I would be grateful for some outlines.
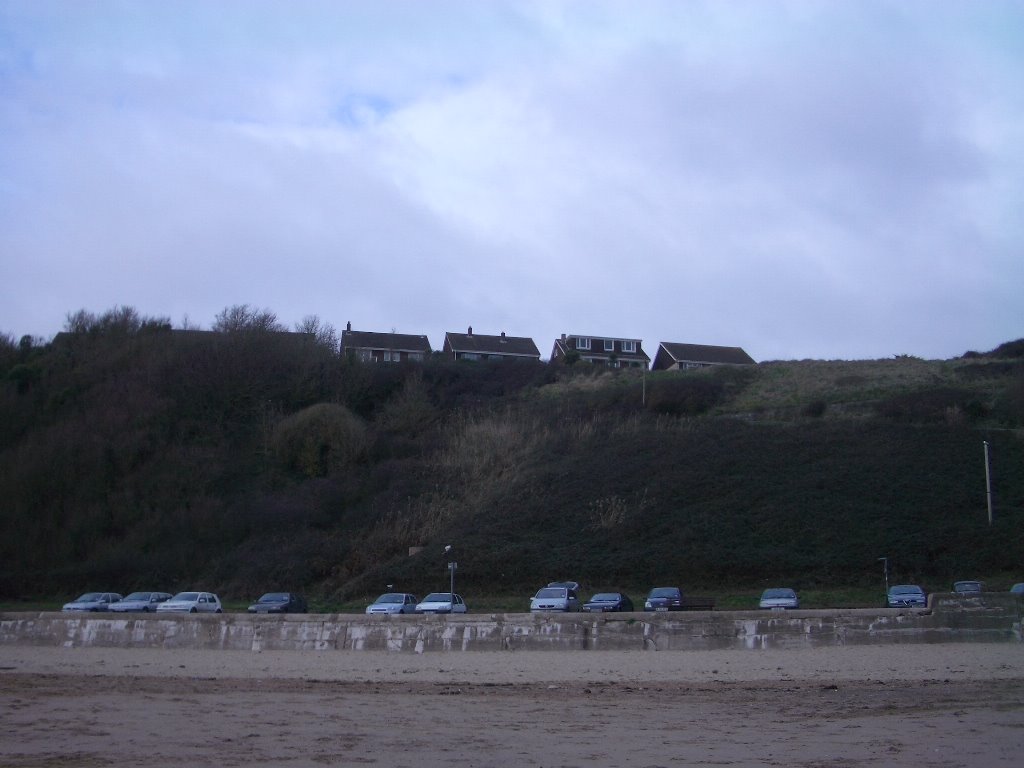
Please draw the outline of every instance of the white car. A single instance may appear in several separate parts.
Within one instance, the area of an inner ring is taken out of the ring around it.
[[[158,592],[133,592],[121,600],[110,605],[108,610],[112,612],[155,612],[160,604],[171,598],[170,593]]]
[[[462,597],[456,593],[454,596],[454,601],[452,593],[430,593],[415,608],[415,613],[420,614],[426,613],[443,614],[463,614],[467,613],[467,609]]]
[[[158,613],[178,612],[187,613],[197,613],[201,612],[214,613],[222,613],[221,603],[217,595],[207,592],[180,592],[168,600],[159,604],[157,608]]]
[[[108,611],[111,605],[122,599],[121,595],[117,593],[86,593],[80,596],[73,601],[63,605],[62,610],[66,612],[78,611],[87,612],[101,612]]]
[[[799,600],[795,591],[789,588],[770,588],[763,591],[760,601],[759,607],[763,609],[783,610],[784,609],[799,609]]]
[[[530,612],[576,612],[582,609],[581,603],[574,589],[561,586],[549,586],[539,590],[531,600]]]
[[[407,593],[386,593],[381,595],[365,609],[365,614],[409,614],[414,613],[419,601],[415,595]]]

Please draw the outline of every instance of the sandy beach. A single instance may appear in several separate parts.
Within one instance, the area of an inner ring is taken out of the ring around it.
[[[24,768],[50,766],[308,766],[369,764],[415,768],[442,766],[746,766],[1016,766],[1024,753],[1024,646],[1017,644],[956,644],[837,647],[796,651],[606,652],[461,652],[421,654],[362,652],[252,652],[0,646],[0,765]]]

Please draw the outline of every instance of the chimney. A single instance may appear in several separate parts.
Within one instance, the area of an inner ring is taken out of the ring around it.
[[[469,326],[468,329],[467,335],[470,336],[472,336],[473,332],[472,326]]]
[[[349,320],[346,324],[346,330],[350,332],[351,332],[351,323]]]
[[[506,335],[504,331],[502,331],[501,334],[500,343],[505,343],[506,341]]]

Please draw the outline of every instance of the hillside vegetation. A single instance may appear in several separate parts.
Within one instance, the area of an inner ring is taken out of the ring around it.
[[[623,587],[637,593],[658,582],[702,591],[781,582],[798,588],[878,582],[881,556],[890,558],[893,579],[944,587],[956,576],[1024,580],[1024,340],[953,360],[779,361],[743,369],[654,374],[538,364],[428,362],[409,366],[364,364],[338,357],[333,333],[314,324],[304,334],[284,333],[268,318],[226,311],[214,332],[181,331],[122,309],[97,318],[80,313],[52,343],[6,340],[0,348],[0,598],[67,595],[89,589],[208,588],[238,600],[271,589],[300,589],[326,600],[348,600],[381,591],[387,584],[418,593],[446,587],[444,544],[454,544],[460,590],[468,595],[528,592],[549,579],[574,578],[593,588]],[[995,521],[987,523],[983,446],[989,442]]]

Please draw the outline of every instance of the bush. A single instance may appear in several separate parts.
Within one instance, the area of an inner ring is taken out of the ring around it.
[[[989,408],[970,391],[949,387],[942,387],[926,390],[921,390],[891,397],[877,404],[878,415],[898,423],[927,424],[949,424],[953,425],[981,418],[988,414]]]
[[[722,398],[725,388],[721,379],[703,373],[679,375],[671,378],[661,378],[650,383],[646,406],[654,412],[668,415],[693,416],[705,413],[717,405]]]
[[[814,418],[819,418],[823,416],[827,409],[827,403],[823,400],[818,399],[810,402],[805,407],[803,411],[804,415]]]
[[[274,429],[273,438],[274,452],[283,465],[308,477],[322,477],[348,464],[362,453],[366,446],[366,431],[363,423],[344,406],[328,403],[319,403],[283,419]]]

